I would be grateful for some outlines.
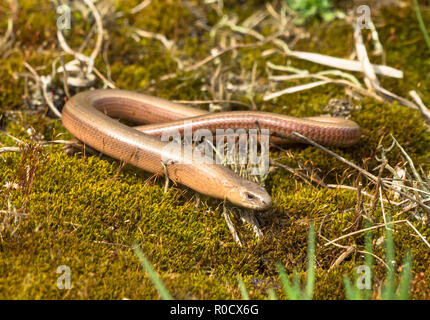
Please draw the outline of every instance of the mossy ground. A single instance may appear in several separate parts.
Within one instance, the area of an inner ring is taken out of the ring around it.
[[[222,216],[220,202],[204,198],[197,209],[193,191],[177,186],[163,194],[163,183],[145,172],[106,157],[66,155],[61,146],[39,148],[33,144],[21,152],[2,154],[0,158],[0,210],[15,208],[19,215],[6,218],[0,241],[0,298],[47,299],[63,298],[72,299],[155,299],[158,295],[131,249],[132,243],[138,243],[174,297],[181,299],[220,299],[241,298],[236,275],[242,276],[252,298],[265,299],[267,288],[274,286],[282,298],[275,265],[280,260],[291,274],[293,269],[306,270],[306,241],[310,222],[315,221],[325,237],[332,239],[342,235],[355,219],[356,192],[344,190],[331,190],[307,185],[285,171],[278,170],[270,175],[266,183],[274,201],[274,208],[259,215],[265,236],[259,241],[255,240],[251,230],[237,221],[239,233],[245,245],[241,248],[235,244]],[[127,20],[119,19],[110,32],[109,60],[113,79],[119,88],[140,91],[170,99],[210,99],[209,93],[201,91],[201,80],[188,74],[162,82],[159,77],[176,71],[176,63],[159,41],[144,39],[136,43],[126,36],[130,26],[161,33],[178,43],[182,55],[197,60],[206,57],[214,44],[207,32],[197,33],[193,30],[195,16],[178,1],[160,1]],[[24,111],[24,80],[13,75],[24,71],[23,60],[35,66],[48,64],[57,53],[55,35],[55,7],[47,2],[20,1],[21,6],[16,28],[17,43],[9,56],[0,59],[0,111]],[[430,134],[418,112],[396,104],[385,104],[366,99],[359,102],[361,109],[353,112],[352,117],[363,129],[363,138],[356,147],[333,150],[358,164],[372,169],[378,164],[374,159],[379,139],[392,133],[416,163],[429,170]],[[378,32],[386,50],[386,64],[404,70],[404,80],[383,79],[384,86],[403,96],[411,89],[419,90],[425,103],[430,104],[429,51],[423,40],[412,9],[400,10],[384,9],[378,12]],[[342,275],[354,276],[356,267],[364,260],[360,254],[353,254],[329,272],[329,267],[344,250],[326,245],[317,237],[317,278],[315,293],[317,299],[344,299]],[[260,109],[299,116],[319,115],[330,98],[344,96],[343,88],[326,86],[296,94],[283,96],[275,101],[263,102],[261,96],[255,97]],[[414,258],[414,275],[413,298],[426,299],[430,297],[429,249],[405,226],[398,226],[394,235],[399,266],[406,249],[411,248]],[[341,22],[309,25],[312,38],[298,43],[296,48],[344,57],[353,50],[351,29]],[[354,185],[358,174],[351,168],[313,147],[295,145],[291,149],[295,157],[312,166],[327,181]],[[26,141],[30,140],[26,130],[32,127],[47,139],[70,138],[59,120],[50,120],[47,107],[45,113],[1,117],[3,127],[11,134]],[[266,61],[261,55],[262,49],[242,49],[237,67],[250,71],[254,62],[263,67]],[[71,268],[72,290],[57,290],[57,268],[62,264]],[[225,10],[245,18],[258,6],[258,2],[240,6],[234,1],[225,1]],[[76,14],[72,33],[82,37],[90,26]],[[138,0],[116,2],[117,9],[125,11],[138,4]],[[375,287],[383,281],[384,267],[377,263],[375,267]],[[295,59],[294,66],[315,71],[323,68]],[[343,244],[364,244],[362,235],[344,239]],[[5,32],[7,12],[0,12],[0,35]],[[399,152],[392,151],[390,159],[394,164],[402,160]],[[418,231],[430,238],[429,228],[416,223]],[[400,210],[394,206],[385,206],[386,213],[394,216]],[[2,145],[14,145],[14,140],[0,134]],[[285,64],[286,58],[279,55],[270,58],[273,63]],[[375,222],[383,219],[378,208],[373,214]],[[375,253],[383,258],[383,247],[375,245]],[[424,19],[430,24],[430,10],[423,10]],[[96,64],[102,72],[107,72],[101,58]],[[17,188],[7,187],[6,182],[19,184]],[[272,157],[281,157],[283,153],[273,151]],[[375,239],[384,234],[376,230]]]

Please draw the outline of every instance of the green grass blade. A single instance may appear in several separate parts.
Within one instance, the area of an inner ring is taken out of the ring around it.
[[[382,297],[386,300],[393,300],[395,296],[395,276],[394,263],[395,261],[394,242],[391,227],[390,225],[385,228],[386,232],[385,248],[386,254],[386,262],[388,266],[387,273],[387,277],[385,285],[383,289]],[[387,222],[390,222],[391,220],[389,216],[387,216]]]
[[[414,0],[414,7],[419,25],[422,33],[423,33],[424,38],[429,49],[430,49],[430,38],[424,23],[419,7],[418,0]]]
[[[372,275],[372,270],[373,262],[374,258],[372,254],[373,252],[373,234],[371,230],[367,230],[364,235],[365,239],[365,249],[366,253],[365,256],[365,263],[368,267],[370,271],[370,275]],[[368,300],[370,299],[372,295],[372,291],[370,290],[365,290],[364,296],[363,299]],[[366,228],[372,227],[372,223],[368,220],[366,220],[365,225]],[[370,288],[372,288],[372,276],[370,276]]]
[[[371,230],[367,230],[364,235],[365,239],[365,251],[367,252],[365,255],[365,262],[367,266],[371,269],[372,269],[373,263],[373,255],[372,257],[373,249],[373,235]],[[372,223],[370,221],[366,220],[365,227],[368,228],[372,227]]]
[[[300,280],[300,276],[299,272],[295,269],[293,272],[292,283],[292,287],[295,293],[296,292],[297,294],[297,299],[302,299],[301,285]]]
[[[343,278],[345,290],[345,294],[347,299],[350,300],[361,300],[361,296],[359,291],[353,286],[348,276],[344,275]]]
[[[278,300],[277,296],[276,295],[275,290],[273,288],[269,288],[268,290],[267,288],[268,299],[271,300]]]
[[[159,294],[162,300],[173,300],[172,296],[170,294],[155,270],[153,268],[150,262],[149,261],[138,246],[134,245],[133,247],[134,251],[140,262],[143,268],[148,274],[148,276],[152,282]]]
[[[284,291],[285,294],[289,300],[296,300],[299,298],[299,294],[298,290],[292,287],[289,279],[285,269],[283,265],[279,263],[277,263],[277,268],[279,275]]]
[[[397,297],[398,300],[408,300],[409,298],[409,294],[410,284],[412,277],[412,255],[409,251],[404,258],[404,259],[402,271],[400,279],[399,289],[399,293]]]
[[[248,300],[250,299],[244,282],[241,276],[239,274],[238,279],[238,281],[242,297],[243,300]]]
[[[304,299],[311,300],[313,296],[314,285],[315,281],[315,229],[314,225],[311,225],[309,232],[308,239],[308,266],[306,284],[305,291],[305,295]]]
[[[360,87],[362,87],[362,85],[358,79],[353,75],[342,71],[336,70],[328,70],[324,71],[318,72],[318,74],[323,75],[330,75],[342,77],[347,79],[348,80],[349,80],[355,84]]]

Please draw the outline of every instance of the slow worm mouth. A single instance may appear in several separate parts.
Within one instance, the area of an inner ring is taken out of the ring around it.
[[[251,209],[258,210],[265,210],[269,209],[272,205],[272,200],[269,194],[264,190],[264,194],[263,192],[259,192],[258,194],[252,194],[252,193],[248,191],[246,195],[249,204]]]

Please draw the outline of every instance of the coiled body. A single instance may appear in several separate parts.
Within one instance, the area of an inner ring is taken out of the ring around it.
[[[176,130],[182,133],[188,129],[194,131],[198,129],[245,129],[254,128],[267,129],[272,133],[290,134],[295,131],[324,145],[348,146],[358,142],[360,135],[360,129],[356,123],[348,120],[326,117],[305,118],[301,119],[272,113],[244,111],[216,113],[210,113],[194,108],[173,103],[163,99],[123,90],[95,90],[80,93],[71,98],[66,104],[62,112],[62,120],[65,127],[76,137],[93,148],[112,157],[134,165],[150,172],[162,175],[167,171],[169,179],[189,187],[200,193],[219,199],[225,199],[238,206],[260,210],[268,209],[273,203],[264,188],[237,175],[225,167],[214,163],[195,163],[185,154],[170,151],[166,146],[168,142],[161,141],[159,137],[164,133],[172,132]],[[127,126],[112,118],[119,118],[148,125],[136,127]],[[169,163],[163,167],[163,159],[169,159]]]

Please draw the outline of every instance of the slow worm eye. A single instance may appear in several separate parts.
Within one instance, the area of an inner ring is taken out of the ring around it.
[[[254,200],[255,198],[255,196],[253,194],[246,192],[245,195],[248,201],[249,200]]]

